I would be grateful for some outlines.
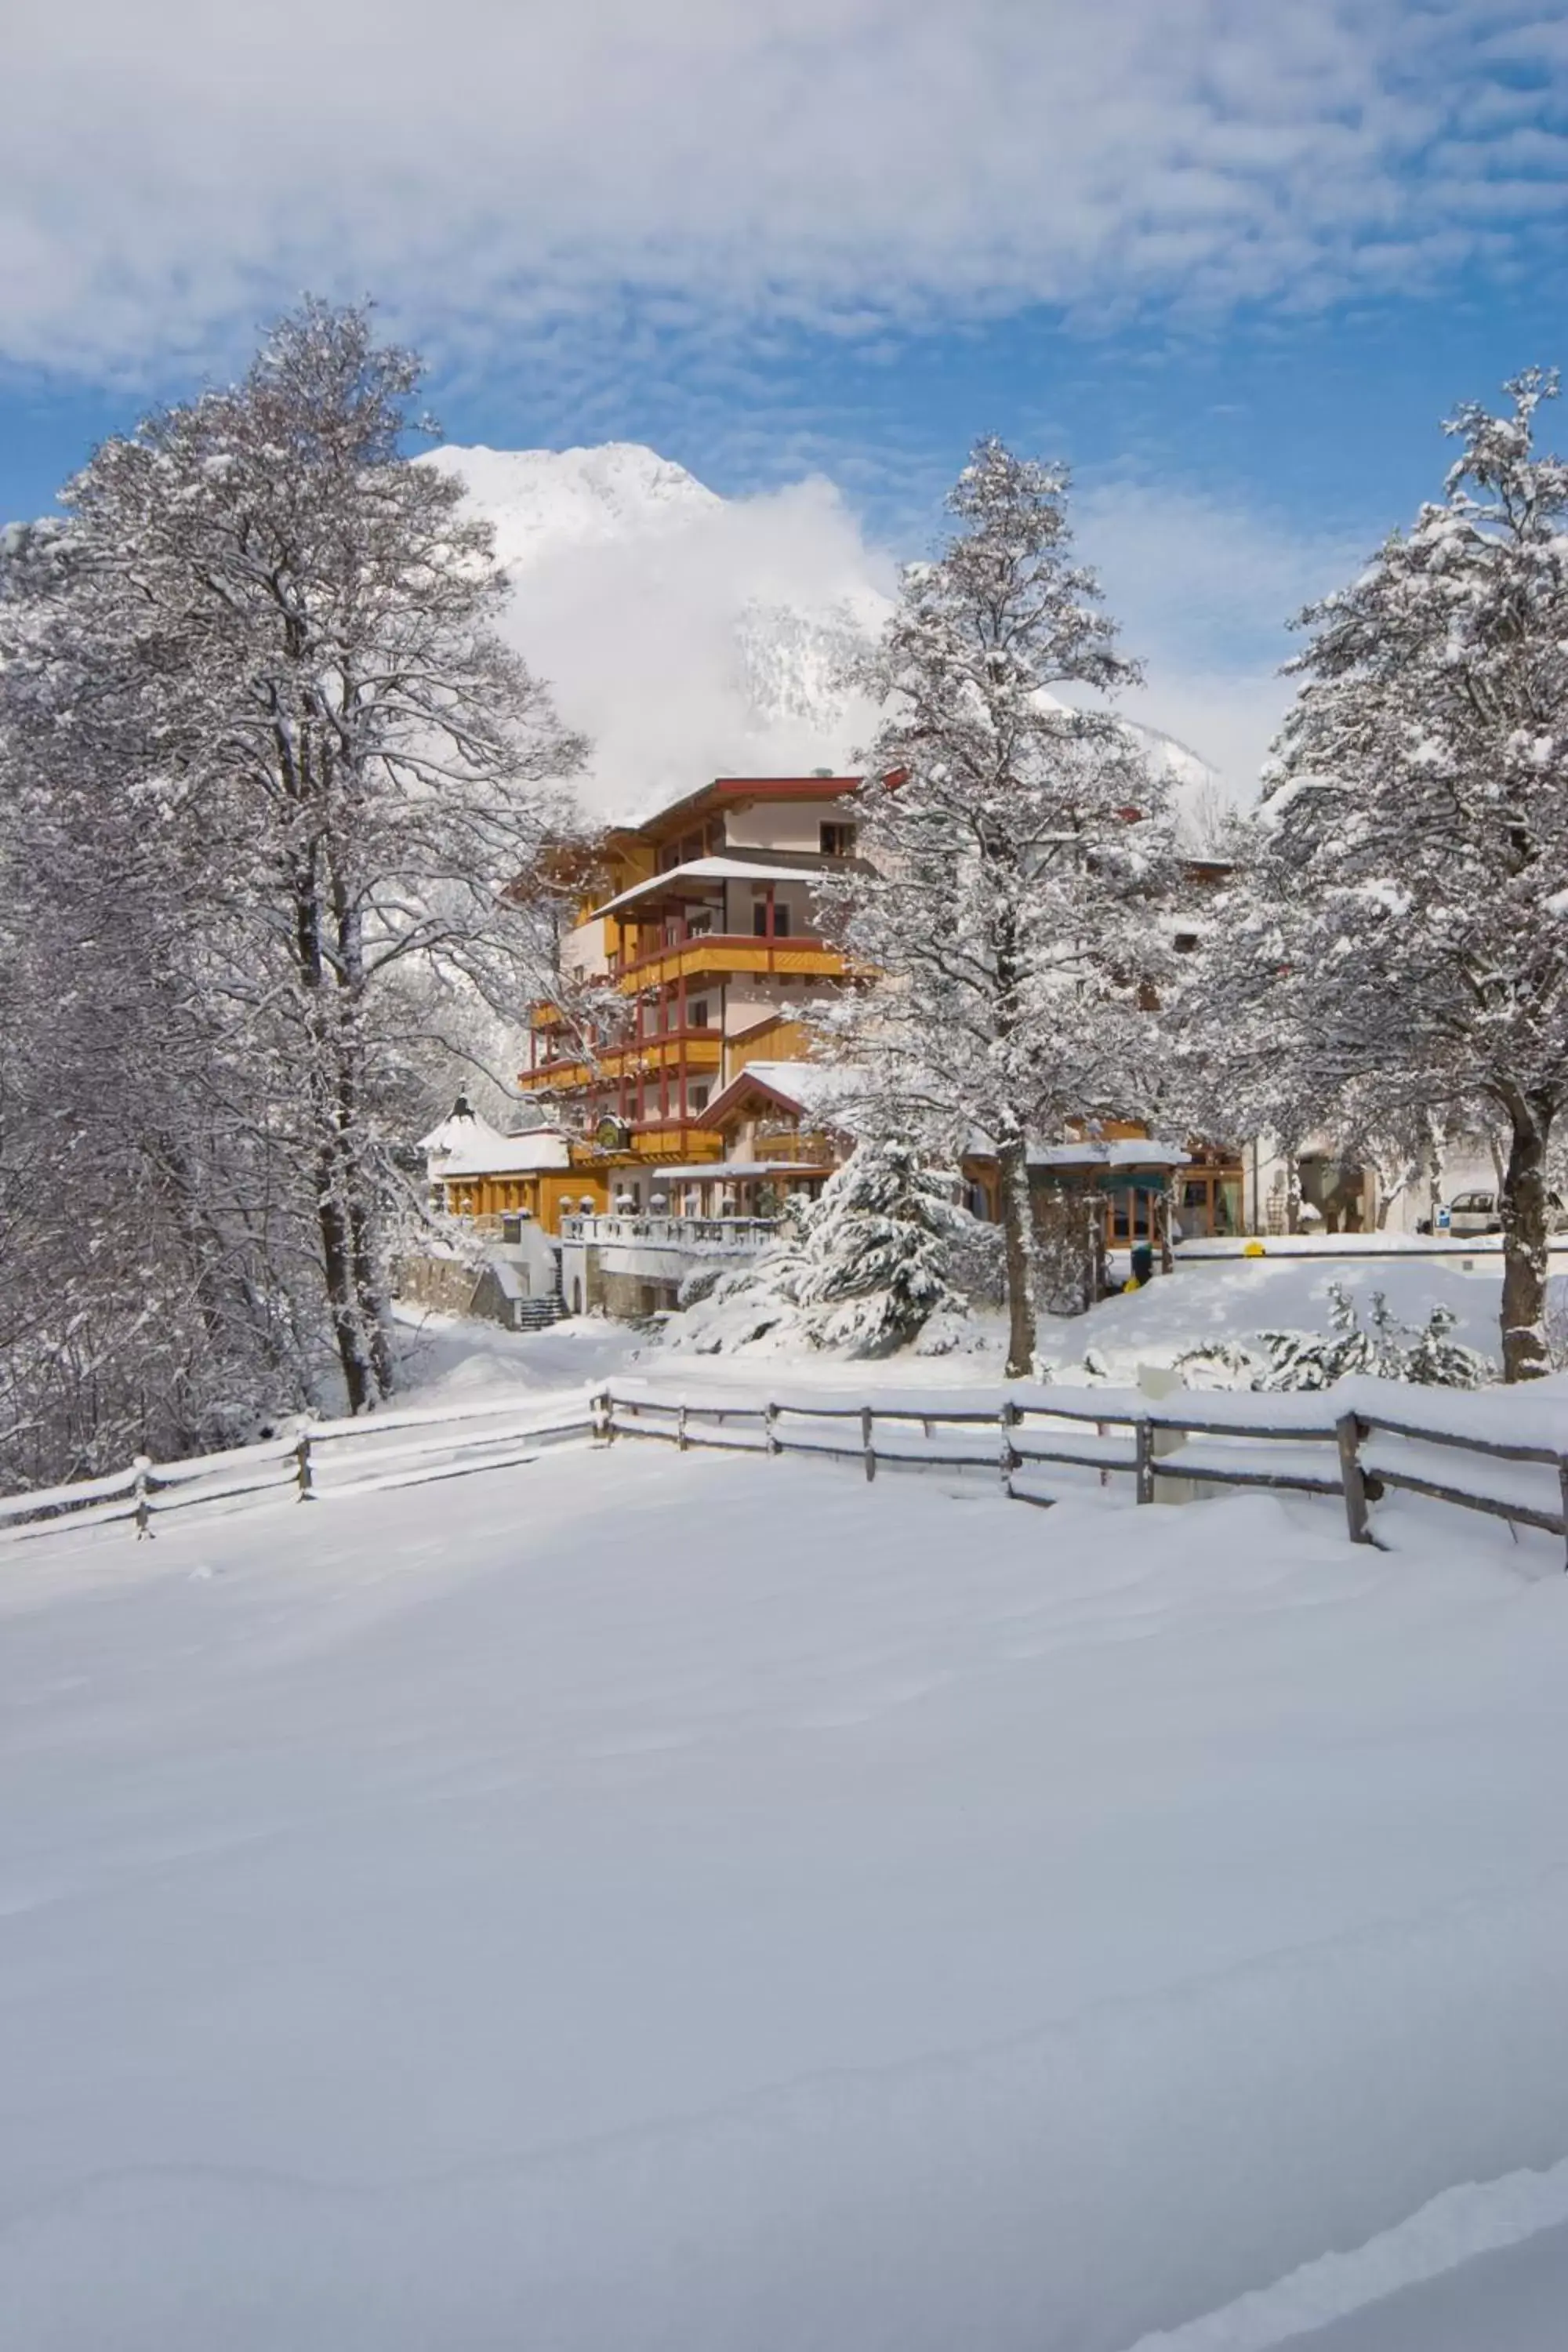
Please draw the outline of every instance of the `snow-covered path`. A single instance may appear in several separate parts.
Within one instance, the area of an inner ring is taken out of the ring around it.
[[[1389,1556],[1350,1550],[1321,1518],[1262,1497],[1142,1514],[1089,1496],[1040,1515],[917,1476],[865,1486],[833,1469],[619,1448],[389,1496],[168,1528],[154,1545],[60,1538],[6,1562],[0,1613],[0,2308],[27,2352],[429,2350],[753,2352],[1118,2351],[1398,2225],[1443,2189],[1568,2157],[1568,2074],[1559,2022],[1568,1903],[1558,1798],[1568,1776],[1568,1579],[1528,1576],[1467,1529]]]

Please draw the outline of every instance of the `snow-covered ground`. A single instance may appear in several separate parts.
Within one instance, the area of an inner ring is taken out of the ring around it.
[[[1058,1381],[1081,1381],[1095,1376],[1117,1384],[1133,1383],[1140,1365],[1164,1366],[1202,1342],[1250,1341],[1266,1329],[1329,1330],[1332,1286],[1354,1298],[1364,1321],[1373,1294],[1382,1291],[1397,1319],[1422,1326],[1436,1304],[1453,1310],[1456,1339],[1496,1359],[1501,1274],[1482,1257],[1466,1273],[1462,1262],[1405,1255],[1366,1263],[1306,1254],[1184,1261],[1135,1293],[1114,1295],[1083,1316],[1040,1319],[1037,1351],[1041,1362]],[[889,1362],[868,1365],[840,1355],[770,1351],[769,1344],[711,1357],[659,1346],[623,1329],[620,1360],[649,1378],[668,1374],[686,1387],[704,1379],[763,1388],[780,1379],[850,1389],[893,1384],[950,1388],[971,1381],[995,1384],[1006,1357],[1006,1320],[998,1313],[973,1317],[966,1344],[942,1356],[906,1350]]]
[[[1352,1550],[1326,1516],[1260,1496],[1142,1513],[1094,1493],[1042,1515],[939,1480],[621,1446],[389,1495],[170,1526],[142,1548],[119,1530],[29,1546],[0,1581],[0,2311],[26,2352],[345,2352],[343,2348],[637,2352],[1240,2352],[1355,2311],[1322,2352],[1544,2351],[1561,2334],[1398,2334],[1411,2308],[1520,2312],[1562,2247],[1568,2104],[1560,2003],[1568,1915],[1559,1795],[1568,1777],[1568,1590],[1552,1544],[1390,1512],[1391,1552]],[[512,1349],[571,1353],[595,1340],[568,1328]]]

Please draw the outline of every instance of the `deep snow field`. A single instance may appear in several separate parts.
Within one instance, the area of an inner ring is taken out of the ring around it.
[[[1143,1512],[1094,1492],[1039,1513],[947,1480],[617,1445],[391,1494],[169,1523],[144,1546],[119,1528],[15,1547],[0,1568],[0,2336],[38,2352],[1546,2352],[1568,2297],[1568,1587],[1553,1544],[1415,1505],[1381,1507],[1387,1552],[1351,1549],[1331,1509],[1257,1496]],[[589,1378],[622,1336],[583,1325],[468,1354],[448,1329],[426,1363],[438,1385]]]

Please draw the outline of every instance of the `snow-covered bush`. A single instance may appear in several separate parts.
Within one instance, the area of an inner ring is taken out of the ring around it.
[[[1424,1326],[1406,1326],[1394,1316],[1382,1291],[1373,1291],[1364,1327],[1355,1300],[1341,1285],[1329,1286],[1331,1331],[1275,1330],[1257,1334],[1262,1356],[1236,1342],[1207,1343],[1179,1357],[1176,1367],[1189,1388],[1247,1386],[1256,1391],[1319,1391],[1355,1373],[1421,1385],[1473,1390],[1495,1379],[1495,1366],[1484,1356],[1451,1337],[1458,1318],[1448,1306],[1434,1305]]]
[[[683,1313],[667,1328],[666,1344],[702,1353],[729,1352],[769,1340],[773,1346],[830,1348],[859,1358],[886,1355],[915,1339],[934,1315],[962,1310],[963,1300],[951,1277],[953,1245],[974,1222],[952,1203],[951,1179],[923,1165],[911,1147],[901,1142],[866,1140],[828,1181],[818,1201],[790,1200],[771,1245],[749,1265],[712,1278],[704,1268],[682,1291]]]
[[[1548,1283],[1545,1324],[1546,1342],[1552,1370],[1556,1371],[1568,1371],[1568,1279],[1556,1276]]]
[[[1187,1389],[1227,1391],[1255,1387],[1261,1366],[1258,1358],[1237,1340],[1206,1341],[1188,1349],[1176,1359],[1175,1367]]]
[[[800,1194],[786,1199],[773,1238],[758,1257],[741,1266],[699,1265],[683,1282],[679,1295],[680,1312],[665,1326],[660,1343],[672,1348],[707,1354],[735,1351],[772,1338],[777,1346],[806,1344],[799,1307],[799,1288],[810,1228],[819,1205]]]
[[[826,1186],[806,1233],[796,1289],[812,1344],[863,1357],[887,1355],[914,1339],[932,1314],[957,1302],[947,1276],[951,1245],[960,1215],[952,1202],[951,1178],[922,1165],[911,1146],[892,1140],[863,1140]]]

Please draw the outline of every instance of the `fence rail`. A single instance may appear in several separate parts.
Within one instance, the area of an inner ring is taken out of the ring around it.
[[[679,1447],[720,1444],[727,1449],[858,1458],[869,1481],[881,1466],[992,1469],[1009,1498],[1048,1503],[1016,1482],[1033,1467],[1066,1467],[1131,1476],[1137,1504],[1154,1503],[1166,1481],[1194,1487],[1247,1487],[1340,1498],[1352,1541],[1374,1543],[1370,1507],[1389,1489],[1403,1490],[1554,1534],[1568,1547],[1568,1449],[1501,1440],[1361,1405],[1336,1407],[1332,1391],[1324,1391],[1316,1413],[1297,1412],[1277,1423],[1260,1416],[1254,1394],[1152,1401],[1112,1391],[1086,1391],[1081,1402],[1057,1392],[988,1407],[929,1403],[916,1396],[880,1402],[727,1400],[721,1402],[604,1391],[605,1436],[672,1440]],[[1486,1469],[1500,1462],[1536,1474],[1532,1482],[1511,1491],[1441,1477],[1425,1459],[1427,1446],[1470,1454]],[[982,1432],[994,1433],[990,1449],[978,1442]],[[755,1438],[733,1424],[757,1423]]]
[[[639,1440],[756,1453],[858,1460],[871,1481],[880,1467],[989,1471],[1010,1498],[1047,1506],[1058,1498],[1020,1482],[1058,1468],[1131,1477],[1137,1504],[1239,1486],[1340,1498],[1352,1541],[1375,1542],[1371,1508],[1387,1490],[1404,1491],[1555,1535],[1568,1547],[1568,1448],[1456,1427],[1453,1400],[1427,1421],[1400,1395],[1391,1409],[1374,1392],[1386,1384],[1358,1383],[1312,1398],[1193,1393],[1157,1401],[1131,1391],[1032,1391],[1002,1394],[994,1402],[890,1392],[866,1401],[819,1397],[693,1396],[601,1386],[521,1403],[516,1396],[434,1408],[401,1408],[359,1419],[300,1423],[257,1444],[163,1465],[140,1458],[120,1472],[0,1499],[0,1543],[123,1521],[146,1537],[170,1511],[293,1494],[300,1500],[363,1494],[525,1463],[551,1445]]]

